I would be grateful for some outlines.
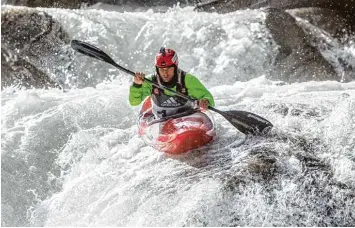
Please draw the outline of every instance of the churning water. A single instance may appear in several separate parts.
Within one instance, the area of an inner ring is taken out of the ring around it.
[[[193,12],[192,8],[176,8],[164,13],[156,13],[152,11],[130,13],[108,12],[100,10],[74,10],[42,9],[61,22],[72,38],[89,42],[105,51],[118,63],[134,71],[153,72],[154,56],[162,45],[175,49],[179,55],[181,68],[196,75],[214,95],[217,107],[222,110],[245,110],[263,116],[276,126],[268,137],[245,137],[218,114],[214,114],[218,136],[214,142],[194,152],[179,156],[168,156],[149,147],[137,135],[136,117],[139,109],[128,104],[128,91],[132,78],[106,63],[75,53],[69,48],[71,71],[59,70],[56,77],[69,88],[64,92],[54,89],[17,90],[13,88],[6,88],[1,92],[2,214],[2,226],[346,226],[355,225],[355,83],[313,82],[287,84],[266,79],[264,71],[272,66],[277,48],[264,24],[265,12],[258,10],[239,11],[223,15]],[[355,45],[348,44],[347,51],[355,56]]]

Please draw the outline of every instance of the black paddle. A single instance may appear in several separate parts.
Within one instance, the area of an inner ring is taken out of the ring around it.
[[[215,108],[209,106],[208,109],[216,112],[222,115],[226,119],[235,127],[240,131],[245,134],[250,134],[257,135],[269,131],[273,126],[269,121],[264,118],[252,113],[244,111],[221,111]],[[75,50],[85,55],[104,61],[129,74],[133,76],[135,75],[135,73],[119,65],[110,57],[104,52],[98,48],[90,44],[77,40],[71,40],[71,47]],[[196,100],[179,92],[173,90],[163,85],[160,85],[146,78],[145,77],[144,81],[148,82],[158,87],[169,91],[184,99],[189,100],[194,102]]]

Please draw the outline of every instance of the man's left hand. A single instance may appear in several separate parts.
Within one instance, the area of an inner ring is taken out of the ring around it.
[[[199,103],[199,107],[201,111],[206,111],[208,109],[209,101],[206,99],[200,99],[198,103]]]

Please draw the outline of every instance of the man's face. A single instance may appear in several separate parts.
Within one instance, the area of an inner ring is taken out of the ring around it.
[[[159,75],[160,75],[162,80],[165,82],[170,82],[172,79],[174,75],[174,67],[172,66],[173,67],[159,68],[158,67]]]

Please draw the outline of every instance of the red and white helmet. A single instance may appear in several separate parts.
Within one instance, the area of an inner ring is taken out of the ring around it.
[[[155,66],[159,68],[165,67],[176,66],[177,68],[178,64],[178,57],[175,51],[171,49],[166,49],[163,47],[162,47],[157,55],[156,54],[155,61]]]

